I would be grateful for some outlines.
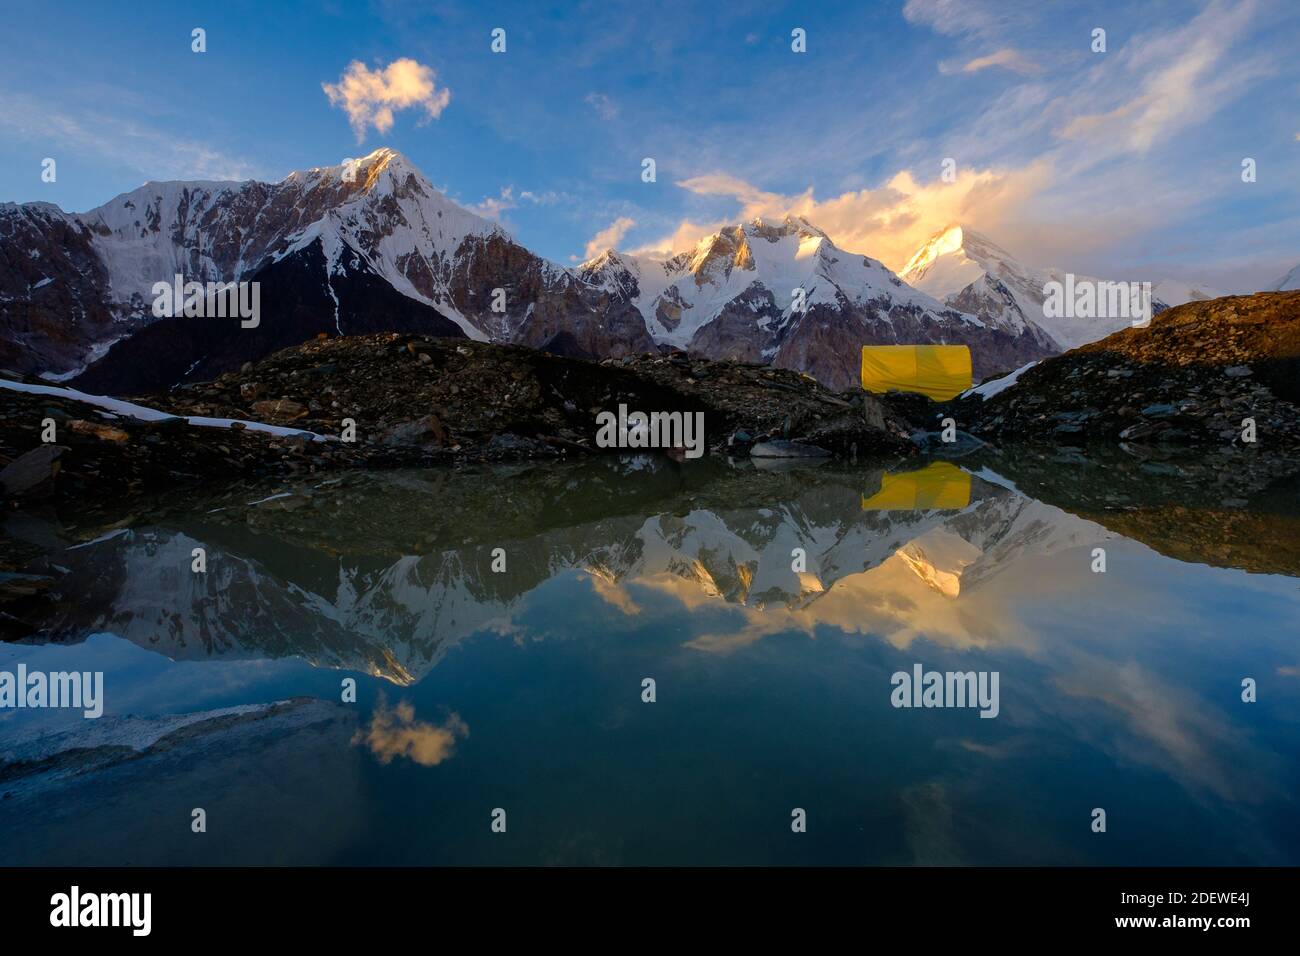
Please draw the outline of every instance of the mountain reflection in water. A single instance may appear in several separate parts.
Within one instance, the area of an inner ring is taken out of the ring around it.
[[[151,514],[68,519],[9,516],[4,533],[44,553],[23,570],[51,580],[45,592],[12,608],[0,665],[105,671],[106,723],[300,701],[188,724],[182,738],[149,736],[130,762],[98,757],[71,775],[52,754],[107,746],[63,714],[7,711],[0,718],[0,827],[23,823],[5,862],[129,862],[596,863],[1300,863],[1295,827],[1300,653],[1296,649],[1295,513],[1273,487],[1229,506],[1127,498],[1083,505],[1056,490],[1080,466],[986,460],[772,469],[707,460],[683,465],[647,456],[489,470],[351,474],[290,486],[228,489],[210,500],[162,500]],[[889,675],[918,663],[929,669],[1000,671],[1001,715],[984,721],[972,710],[894,710]],[[215,784],[208,753],[222,755],[223,839],[187,841],[189,812]],[[331,839],[299,840],[283,818],[318,786],[331,794],[306,816]],[[509,805],[509,840],[491,840],[488,812]],[[34,812],[53,798],[76,810],[49,819]],[[808,809],[808,833],[790,833],[791,808]],[[357,703],[337,704],[345,677],[358,679]],[[1107,809],[1109,833],[1090,832],[1092,808]],[[1258,681],[1258,703],[1240,701],[1244,677]],[[98,819],[114,839],[88,837],[83,821]],[[1123,489],[1125,466],[1109,463],[1106,480]],[[641,701],[643,678],[655,678],[657,701]],[[160,803],[179,815],[157,833]],[[204,549],[207,572],[191,572],[194,549]],[[1106,573],[1094,573],[1095,549],[1105,548]]]

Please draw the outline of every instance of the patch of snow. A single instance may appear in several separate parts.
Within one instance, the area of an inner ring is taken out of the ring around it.
[[[76,550],[107,541],[128,533],[130,529],[122,528],[104,534],[94,539],[75,545],[70,546],[64,550]]]
[[[1023,494],[1014,483],[995,472],[986,466],[985,466],[976,471],[969,472],[975,477],[999,486],[1018,494]]]
[[[178,417],[183,417],[192,426],[229,429],[235,423],[242,424],[246,430],[262,432],[279,437],[305,436],[314,441],[330,441],[336,438],[304,430],[246,420],[194,416],[177,416],[159,410],[109,397],[91,395],[73,389],[23,383],[0,379],[0,387],[23,393],[57,397],[79,402],[142,421],[161,421]]]
[[[248,506],[256,505],[275,500],[293,496],[293,493],[287,491],[270,495],[261,499],[249,502],[246,502]]]
[[[107,353],[112,346],[126,336],[119,335],[93,345],[81,365],[69,371],[60,373],[44,372],[39,375],[45,381],[57,382],[67,381],[78,376]]]
[[[981,384],[965,391],[958,398],[963,399],[977,395],[986,400],[1001,393],[1015,384],[1023,374],[1039,362],[1031,361],[1005,376]]]
[[[32,728],[7,741],[4,751],[0,751],[0,762],[14,760],[37,761],[68,750],[101,747],[128,747],[136,752],[144,751],[166,735],[196,723],[229,716],[240,716],[262,712],[287,701],[247,704],[187,714],[152,717],[127,716],[87,721],[74,732],[46,734],[38,728]]]

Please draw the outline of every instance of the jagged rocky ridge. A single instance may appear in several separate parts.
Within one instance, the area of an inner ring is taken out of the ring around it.
[[[1300,293],[1263,293],[1187,304],[1157,315],[1149,329],[1131,329],[1029,368],[1007,388],[998,380],[944,406],[910,394],[833,393],[803,374],[761,366],[654,353],[595,363],[519,347],[398,333],[352,338],[321,338],[205,382],[140,399],[174,418],[144,423],[65,396],[33,395],[0,386],[0,476],[6,497],[88,501],[174,485],[308,473],[337,468],[512,460],[596,453],[596,414],[625,404],[629,410],[703,412],[709,450],[744,454],[755,441],[792,438],[842,456],[917,453],[917,436],[935,433],[947,414],[971,435],[1003,447],[1031,444],[1121,447],[1141,456],[1195,447],[1199,455],[1227,456],[1230,467],[1256,470],[1300,456],[1300,394],[1296,392]],[[190,416],[271,423],[289,434],[270,434],[250,428],[190,426]],[[51,417],[59,427],[55,445],[40,442],[41,423]],[[314,440],[339,436],[346,418],[357,423],[357,441]],[[1245,441],[1245,420],[1252,420],[1256,441]]]
[[[450,202],[396,151],[382,148],[359,160],[290,174],[282,182],[152,182],[86,214],[67,214],[48,204],[0,205],[0,339],[5,340],[4,365],[19,372],[71,372],[118,338],[88,383],[113,384],[116,391],[154,389],[194,380],[323,331],[359,333],[402,329],[541,345],[562,325],[579,345],[595,354],[621,354],[625,344],[641,350],[651,343],[622,328],[620,310],[560,268],[523,249],[498,225]],[[262,303],[266,321],[253,333],[226,319],[174,320],[136,346],[131,333],[152,321],[152,285],[179,274],[192,281],[261,281],[269,298]],[[164,338],[175,355],[188,360],[177,375],[176,360],[154,370]],[[490,309],[493,288],[507,290],[506,311],[498,315]],[[70,328],[69,317],[87,317]]]

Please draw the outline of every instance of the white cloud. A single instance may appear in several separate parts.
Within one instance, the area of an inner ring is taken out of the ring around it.
[[[723,219],[701,222],[684,218],[672,231],[644,245],[631,250],[632,254],[652,258],[662,259],[679,252],[691,249],[702,239],[717,232],[725,226],[735,224],[736,219]]]
[[[418,107],[424,108],[425,121],[437,118],[450,101],[450,90],[437,85],[434,69],[409,58],[400,58],[381,69],[372,70],[359,61],[351,62],[336,84],[325,83],[321,84],[332,105],[340,107],[346,112],[358,142],[364,141],[366,128],[371,125],[381,134],[389,132],[394,122],[394,111]]]
[[[572,197],[567,193],[550,190],[542,192],[527,190],[516,191],[513,184],[501,187],[498,197],[486,197],[478,203],[463,203],[466,207],[480,215],[504,223],[503,216],[505,212],[519,208],[524,205],[545,207],[572,201]]]
[[[500,220],[501,214],[509,210],[517,208],[518,204],[514,196],[512,186],[507,186],[502,188],[498,197],[486,197],[480,203],[468,205],[471,210],[489,219]]]
[[[550,190],[540,193],[527,190],[522,190],[519,195],[520,199],[535,205],[548,206],[563,202],[571,201],[571,197],[566,193]]]

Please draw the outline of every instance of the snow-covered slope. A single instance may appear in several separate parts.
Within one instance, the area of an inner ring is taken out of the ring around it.
[[[1152,296],[1153,302],[1163,303],[1165,306],[1172,307],[1194,301],[1203,301],[1222,297],[1226,293],[1204,283],[1195,283],[1177,279],[1167,278],[1152,282]]]
[[[586,278],[607,288],[629,292],[656,341],[685,349],[705,326],[719,318],[730,303],[749,295],[753,301],[768,300],[776,307],[775,315],[751,305],[757,328],[766,331],[782,327],[796,317],[796,297],[801,289],[806,309],[821,305],[838,308],[844,301],[861,306],[884,301],[944,316],[946,320],[979,325],[972,316],[955,314],[930,296],[906,286],[880,262],[840,251],[822,231],[801,217],[789,216],[775,223],[758,218],[746,224],[728,227],[700,241],[692,252],[661,261],[608,251],[579,267]]]
[[[1279,279],[1270,289],[1270,291],[1289,291],[1300,290],[1300,265],[1297,265],[1284,276]]]

